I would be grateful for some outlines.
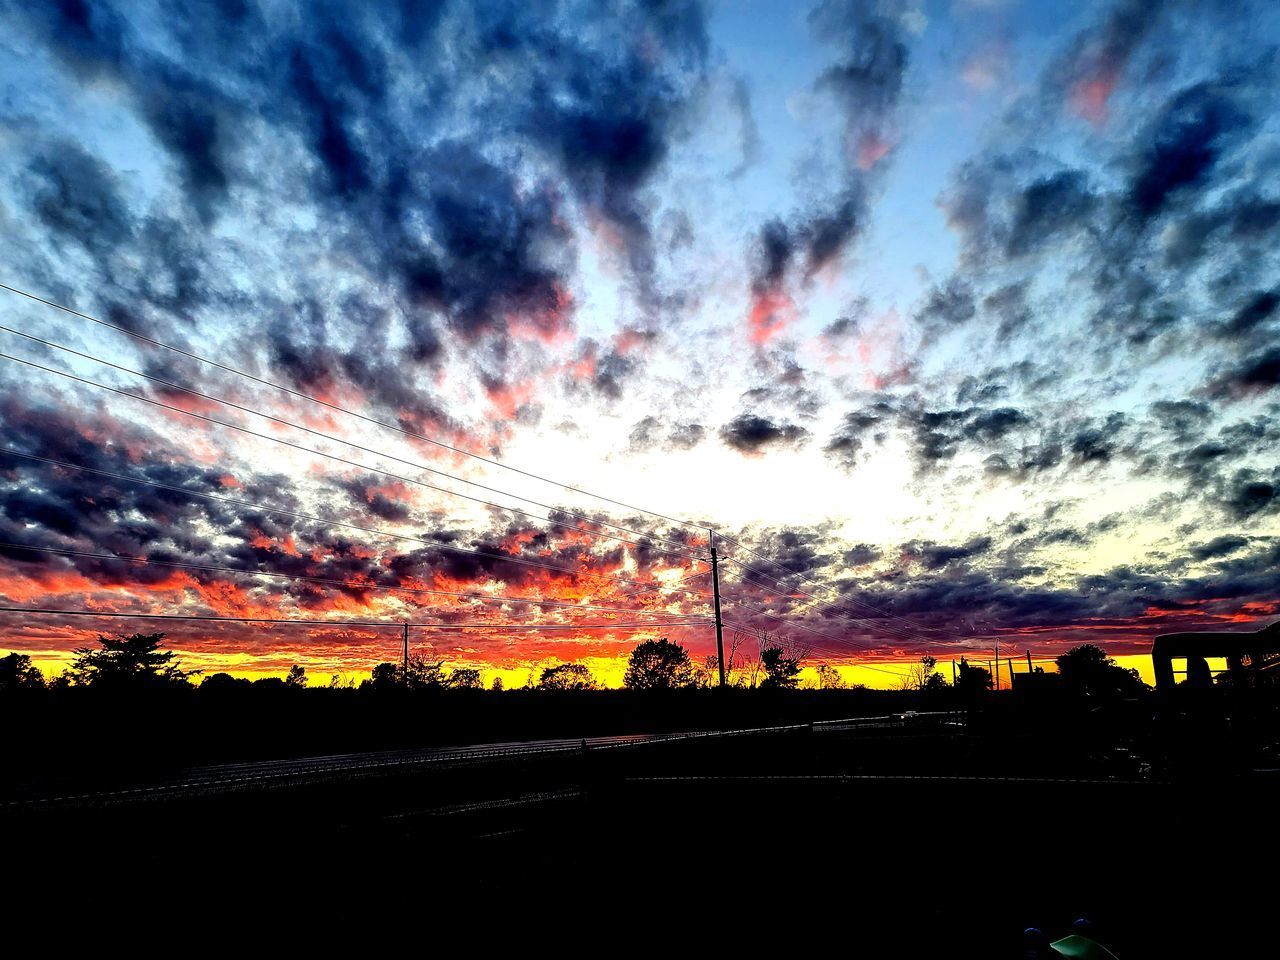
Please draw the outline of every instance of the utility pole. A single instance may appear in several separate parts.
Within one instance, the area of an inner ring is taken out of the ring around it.
[[[999,651],[999,646],[998,639],[995,639],[995,651],[994,670],[995,690],[1000,691],[1000,674]]]
[[[1032,657],[1030,649],[1028,648],[1026,655],[1028,669],[1028,673],[1031,673],[1033,669],[1032,664]]]
[[[713,595],[719,678],[719,687],[724,688],[726,684],[726,677],[723,642],[723,625],[721,617],[721,607],[718,571],[718,558],[715,543],[715,530],[709,530],[710,538],[711,567],[713,587]]]
[[[403,626],[403,674],[404,680],[407,684],[408,678],[409,640],[409,624],[407,620]]]

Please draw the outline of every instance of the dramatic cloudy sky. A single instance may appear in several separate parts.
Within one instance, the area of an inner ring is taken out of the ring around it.
[[[0,568],[3,605],[77,610],[387,622],[391,626],[164,623],[189,662],[212,670],[358,672],[398,651],[398,621],[488,627],[414,630],[420,650],[515,677],[550,661],[584,661],[608,679],[637,636],[676,635],[703,657],[714,647],[705,617],[707,525],[746,546],[725,545],[726,617],[747,629],[788,631],[860,680],[889,685],[908,657],[1003,648],[1044,658],[1086,638],[1128,657],[1171,628],[1260,625],[1280,611],[1280,324],[1278,8],[1237,2],[859,2],[334,2],[0,3],[0,281],[116,325],[116,330],[0,289],[0,324],[79,353],[0,331],[3,353],[83,378],[0,360],[0,542]],[[146,622],[4,613],[0,647],[29,652],[49,670],[95,633]],[[288,394],[272,384],[693,526],[566,490]],[[255,381],[121,332],[143,335],[260,378]],[[555,601],[563,606],[477,600],[472,593]]]

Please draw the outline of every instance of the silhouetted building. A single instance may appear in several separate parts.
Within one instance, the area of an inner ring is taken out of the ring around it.
[[[1224,658],[1227,662],[1227,677],[1234,686],[1247,687],[1277,682],[1280,676],[1280,620],[1261,630],[1249,632],[1196,632],[1167,634],[1156,637],[1151,652],[1157,688],[1162,691],[1172,689],[1176,684],[1173,660],[1186,658],[1186,684],[1191,687],[1206,688],[1212,686],[1213,678],[1208,662],[1209,658]]]

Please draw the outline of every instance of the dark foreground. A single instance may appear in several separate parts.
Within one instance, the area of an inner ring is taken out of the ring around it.
[[[941,719],[846,729],[800,729],[722,737],[606,742],[429,763],[387,764],[148,795],[147,791],[8,807],[5,903],[27,918],[55,903],[64,916],[100,911],[96,934],[146,940],[161,918],[229,930],[296,924],[398,931],[458,923],[461,912],[503,920],[467,930],[469,936],[565,946],[564,939],[690,941],[859,956],[1020,957],[1024,926],[1060,935],[1075,917],[1086,916],[1122,960],[1141,957],[1242,956],[1267,936],[1278,847],[1271,825],[1280,783],[1264,771],[1206,770],[1169,781],[1045,743],[1033,760],[1028,732],[957,728]]]

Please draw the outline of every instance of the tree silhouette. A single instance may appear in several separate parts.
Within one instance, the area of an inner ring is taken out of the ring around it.
[[[456,668],[448,675],[447,682],[452,689],[482,689],[482,682],[480,670],[475,668]]]
[[[399,664],[388,662],[380,662],[372,668],[369,684],[374,689],[382,690],[396,687],[400,685],[402,668]]]
[[[787,653],[782,646],[767,646],[760,651],[760,659],[765,675],[760,684],[761,689],[793,689],[797,686],[800,669],[800,658]]]
[[[847,685],[836,669],[826,662],[818,664],[816,669],[819,689],[825,690],[838,689],[846,689]]]
[[[624,685],[632,690],[657,691],[689,688],[697,685],[697,678],[686,649],[681,645],[665,638],[643,641],[631,651],[624,677]]]
[[[1069,689],[1087,696],[1134,696],[1145,687],[1136,670],[1121,667],[1099,647],[1093,644],[1083,644],[1070,649],[1055,660],[1062,683]]]
[[[308,679],[304,668],[297,664],[293,664],[284,679],[285,687],[301,689],[307,687]]]
[[[205,677],[200,685],[201,693],[219,694],[237,690],[243,690],[252,686],[251,681],[243,678],[236,678],[225,672],[218,672]]]
[[[926,654],[910,667],[901,684],[904,690],[929,691],[937,690],[946,685],[944,677],[935,670],[937,663],[936,658]]]
[[[45,689],[45,681],[39,669],[34,666],[29,655],[12,653],[0,659],[0,694],[11,692]]]
[[[957,691],[968,697],[976,696],[986,692],[993,686],[992,675],[987,669],[968,663],[966,659],[962,658],[959,663],[956,684]]]
[[[567,663],[544,669],[538,682],[537,689],[555,691],[576,691],[597,689],[598,685],[586,665],[575,663]]]
[[[173,651],[159,649],[166,635],[162,633],[109,636],[99,635],[98,640],[103,649],[82,648],[76,649],[76,658],[68,672],[68,680],[74,686],[126,686],[169,687],[185,685],[189,678],[200,671],[182,671]]]

